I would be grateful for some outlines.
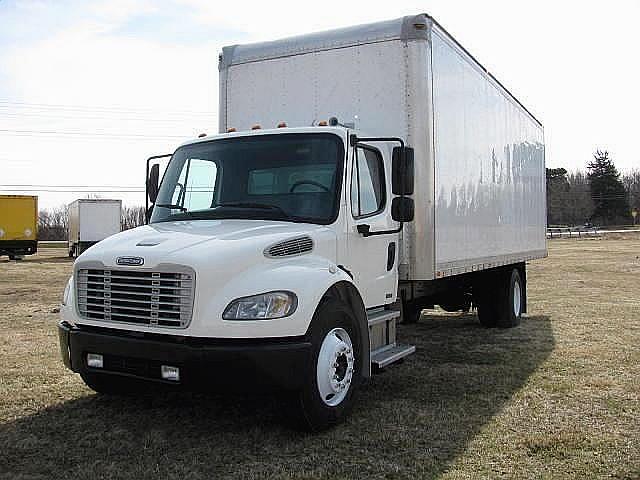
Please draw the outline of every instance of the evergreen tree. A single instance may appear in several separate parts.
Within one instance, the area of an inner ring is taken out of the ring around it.
[[[605,224],[612,223],[624,222],[629,220],[630,211],[625,187],[620,179],[620,175],[613,162],[609,157],[608,151],[603,151],[597,150],[594,155],[594,160],[588,164],[588,176],[591,196],[593,201],[594,208],[592,220]]]
[[[563,168],[556,168],[552,169],[548,168],[546,170],[547,200],[547,225],[557,225],[562,224],[566,221],[564,213],[566,202],[566,197],[569,187],[567,179],[567,170]]]

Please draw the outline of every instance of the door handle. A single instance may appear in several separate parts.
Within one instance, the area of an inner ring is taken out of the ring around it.
[[[388,246],[387,267],[387,271],[391,271],[395,263],[396,249],[396,242],[391,242]]]

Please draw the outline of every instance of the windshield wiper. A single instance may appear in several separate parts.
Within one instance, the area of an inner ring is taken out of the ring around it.
[[[172,204],[157,204],[154,206],[160,207],[174,209],[178,209],[182,211],[180,212],[187,212],[187,208],[184,207],[180,205]]]
[[[241,208],[251,209],[273,210],[278,212],[288,217],[288,214],[280,207],[275,205],[269,204],[258,203],[248,202],[229,202],[227,203],[222,203],[215,206],[218,207]]]

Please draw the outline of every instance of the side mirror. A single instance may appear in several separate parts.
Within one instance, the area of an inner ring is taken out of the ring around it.
[[[396,197],[392,199],[391,211],[392,217],[394,221],[401,222],[409,222],[413,221],[414,217],[414,202],[412,198],[406,197]]]
[[[149,174],[146,185],[147,189],[147,195],[151,203],[154,204],[157,198],[158,193],[159,189],[159,164],[154,164],[150,169]]]
[[[414,149],[410,147],[394,147],[392,155],[392,191],[394,195],[412,195],[414,190]]]

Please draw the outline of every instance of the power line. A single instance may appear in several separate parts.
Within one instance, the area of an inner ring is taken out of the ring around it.
[[[171,138],[178,139],[184,139],[191,138],[196,135],[170,135],[134,134],[101,132],[58,131],[56,130],[24,130],[0,129],[0,133],[18,136],[38,136],[43,135],[66,136],[104,137],[111,138],[134,139],[151,139],[167,139]]]
[[[57,185],[35,184],[0,184],[0,188],[6,187],[11,188],[26,187],[33,188],[37,187],[48,188],[140,188],[134,185],[130,186],[116,185]]]
[[[150,108],[137,108],[118,106],[77,105],[18,102],[6,100],[0,100],[0,106],[4,106],[8,107],[13,106],[16,108],[26,108],[46,110],[52,110],[89,111],[103,111],[116,112],[151,113],[164,112],[168,114],[185,115],[197,115],[214,116],[216,112],[210,111],[178,110],[165,110]]]
[[[6,189],[0,188],[0,192],[21,192],[44,193],[85,193],[89,194],[96,193],[144,193],[145,189],[133,190],[101,189],[84,190],[78,189],[79,190],[71,189],[57,189],[53,190],[47,189],[31,189],[27,188],[15,189]]]
[[[142,117],[138,115],[129,118],[115,112],[104,112],[101,116],[89,115],[85,115],[81,112],[77,115],[62,114],[46,112],[6,112],[0,111],[0,117],[9,118],[31,118],[54,119],[87,120],[120,121],[137,121],[176,124],[211,121],[211,119],[201,119],[192,117],[176,118]],[[120,115],[110,117],[107,115]]]

